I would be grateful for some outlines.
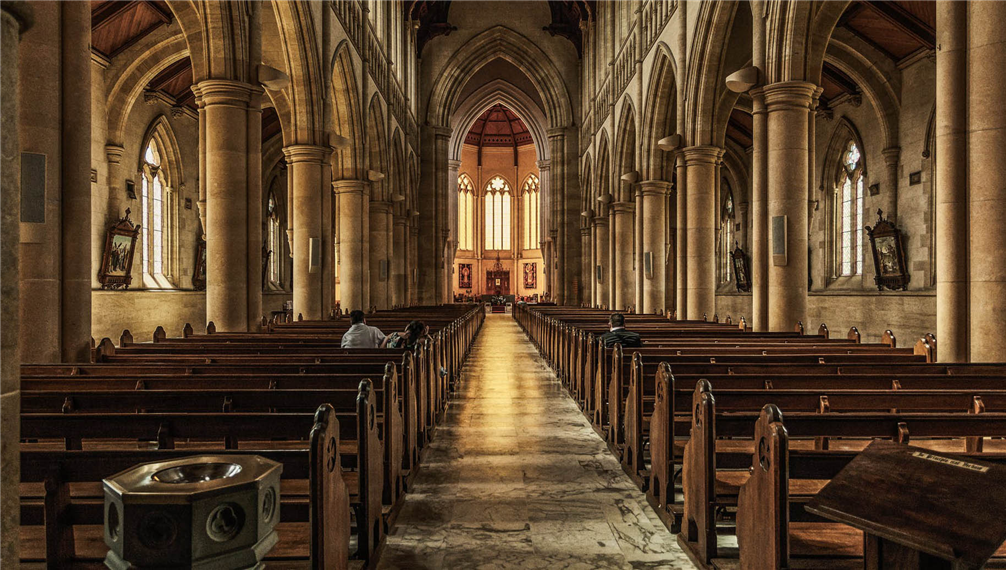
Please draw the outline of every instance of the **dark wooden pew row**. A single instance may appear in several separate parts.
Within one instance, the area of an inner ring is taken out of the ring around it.
[[[711,566],[720,567],[737,565],[754,570],[777,570],[812,565],[816,567],[863,567],[864,536],[861,532],[845,525],[825,520],[806,511],[804,507],[825,482],[833,478],[856,457],[858,450],[815,450],[794,448],[795,441],[791,439],[789,413],[785,419],[777,407],[770,405],[764,408],[756,421],[753,438],[760,442],[758,449],[747,455],[750,476],[738,490],[736,516],[736,539],[740,549],[718,547],[712,554]],[[1002,434],[1000,419],[976,423],[981,417],[972,417],[967,427],[959,423],[953,432],[969,436]],[[950,457],[971,463],[1006,464],[1006,453],[998,449],[996,452],[954,451]],[[1001,567],[1006,561],[1006,548],[1000,547],[986,567]],[[919,419],[909,425],[914,437],[927,420]],[[938,512],[919,512],[920,517],[941,517]],[[953,521],[948,521],[947,533],[954,533]],[[911,540],[910,529],[905,529],[906,539]],[[940,419],[935,417],[930,420],[939,426]],[[717,556],[734,558],[725,561]]]
[[[21,555],[23,567],[74,568],[101,568],[106,551],[102,531],[104,521],[102,479],[141,463],[170,460],[193,455],[193,450],[152,449],[139,451],[133,441],[133,449],[90,451],[50,449],[31,449],[29,444],[21,450]],[[297,414],[296,422],[281,422],[280,428],[293,430],[285,434],[303,438],[301,449],[259,449],[252,452],[282,464],[279,542],[266,559],[270,568],[325,568],[344,569],[350,567],[351,499],[341,463],[339,414],[330,406],[323,405],[313,414]],[[248,454],[250,449],[230,450],[212,449],[213,454]],[[364,504],[357,505],[365,521],[368,513]],[[42,420],[33,416],[27,422],[30,428]],[[46,431],[44,435],[64,434],[54,428]]]
[[[679,435],[691,432],[683,454],[683,473],[684,500],[680,542],[700,564],[707,564],[718,555],[716,512],[736,508],[739,490],[748,478],[751,453],[758,454],[763,444],[755,429],[759,414],[741,403],[734,409],[722,410],[710,384],[701,380],[696,386],[693,399],[694,411],[685,421],[675,421],[672,429]],[[928,412],[876,411],[875,403],[854,411],[818,413],[787,412],[789,434],[807,449],[834,448],[857,451],[864,447],[874,438],[885,438],[901,443],[930,446],[942,451],[956,447],[961,451],[979,451],[986,447],[985,437],[1000,437],[1006,434],[1006,408],[1000,407],[995,412],[984,412],[984,404],[977,410],[970,404],[963,409],[949,410],[940,401],[942,394],[932,393],[927,405],[923,405],[923,396],[902,396],[901,391],[891,390],[885,397],[888,404],[920,406]],[[1001,392],[982,394],[979,404],[986,398],[1000,406],[1004,403]],[[654,440],[655,458],[667,449],[665,439]],[[775,404],[765,404],[762,408],[770,407],[781,415]],[[815,491],[816,487],[810,483],[802,491]]]

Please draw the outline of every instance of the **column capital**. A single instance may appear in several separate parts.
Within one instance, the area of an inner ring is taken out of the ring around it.
[[[363,180],[349,179],[342,179],[340,180],[334,180],[332,183],[334,193],[339,194],[345,194],[349,195],[353,194],[364,195],[369,195],[369,183]]]
[[[582,237],[589,237],[591,233],[591,227],[589,226],[584,226],[580,228],[580,232]]]
[[[766,108],[770,111],[790,109],[810,109],[812,104],[813,96],[819,86],[812,83],[801,81],[790,81],[770,84],[763,87]]]
[[[889,147],[882,150],[882,155],[885,159],[885,163],[889,166],[896,166],[900,160],[901,148],[899,147]]]
[[[434,136],[438,138],[447,138],[449,139],[453,132],[451,128],[443,126],[435,125],[430,127],[433,131]]]
[[[125,150],[123,146],[109,143],[105,145],[105,150],[107,161],[113,164],[119,164],[124,154]]]
[[[643,196],[652,195],[665,195],[671,192],[671,183],[663,180],[645,180],[638,183],[639,191]]]
[[[608,226],[608,217],[606,216],[597,215],[591,219],[593,223],[598,226]]]
[[[548,138],[553,138],[562,136],[566,136],[567,132],[567,127],[551,127],[547,129],[546,133]]]
[[[392,208],[392,203],[387,201],[371,201],[369,209],[370,213],[385,214],[390,213]]]
[[[615,202],[611,204],[611,209],[616,215],[626,213],[633,213],[635,209],[635,203],[626,201],[624,202]]]
[[[536,165],[540,171],[545,171],[549,169],[551,163],[550,159],[536,161]]]
[[[253,95],[262,91],[261,87],[238,81],[217,79],[207,79],[193,85],[192,89],[200,106],[225,105],[247,108],[252,99]]]
[[[725,152],[725,149],[719,147],[706,145],[688,147],[681,150],[681,156],[684,158],[685,166],[701,164],[717,164]]]
[[[454,171],[459,170],[462,163],[462,161],[458,160],[454,160],[452,159],[447,161],[448,167],[449,169],[456,170]]]
[[[17,23],[19,28],[18,30],[19,34],[24,32],[31,28],[34,23],[34,11],[32,6],[26,1],[12,0],[14,1],[5,0],[0,7],[3,13],[9,14]]]
[[[408,221],[408,216],[405,215],[393,214],[393,225],[398,226],[405,226]]]
[[[296,144],[283,147],[283,153],[288,164],[303,163],[307,163],[322,164],[327,161],[332,152],[331,148],[327,146],[300,144]]]

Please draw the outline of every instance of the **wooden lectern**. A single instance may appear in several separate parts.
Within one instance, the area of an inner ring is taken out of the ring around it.
[[[979,461],[971,457],[963,458],[887,441],[875,441],[824,487],[806,506],[806,510],[828,519],[849,525],[864,532],[864,568],[868,570],[915,569],[977,569],[982,567],[1006,539],[1006,466]]]

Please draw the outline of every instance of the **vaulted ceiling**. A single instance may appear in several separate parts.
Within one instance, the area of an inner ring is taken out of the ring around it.
[[[92,27],[92,47],[106,57],[113,58],[161,26],[170,23],[173,18],[172,13],[164,0],[91,0]]]
[[[930,0],[899,0],[895,1],[867,0],[852,3],[840,19],[838,25],[846,29],[894,61],[898,62],[922,50],[930,50],[935,48],[936,3]]]
[[[518,116],[502,104],[496,104],[485,111],[474,123],[466,136],[465,143],[481,147],[516,147],[534,143],[533,142],[530,132]]]

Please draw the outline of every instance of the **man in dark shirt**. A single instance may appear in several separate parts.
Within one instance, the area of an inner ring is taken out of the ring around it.
[[[621,344],[624,348],[641,346],[641,339],[640,334],[625,330],[625,320],[623,315],[619,313],[614,313],[609,317],[610,331],[602,335],[601,338],[605,347],[612,347],[617,343]]]

